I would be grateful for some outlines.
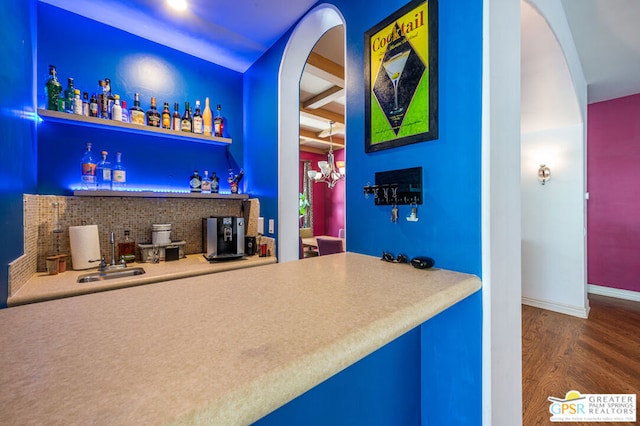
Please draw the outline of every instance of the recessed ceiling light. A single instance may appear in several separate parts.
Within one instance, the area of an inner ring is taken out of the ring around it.
[[[173,8],[177,10],[184,10],[187,8],[187,4],[186,0],[167,0],[169,5]]]

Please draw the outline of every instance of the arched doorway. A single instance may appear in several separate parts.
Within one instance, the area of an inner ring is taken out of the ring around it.
[[[298,24],[292,33],[284,52],[280,67],[278,95],[279,102],[278,121],[278,168],[279,172],[278,183],[278,261],[284,262],[298,259],[298,240],[299,226],[298,205],[299,201],[298,194],[299,132],[299,83],[307,58],[315,45],[325,32],[338,25],[346,25],[343,16],[334,6],[323,4],[310,11]]]

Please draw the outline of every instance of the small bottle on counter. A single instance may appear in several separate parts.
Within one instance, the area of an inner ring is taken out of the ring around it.
[[[124,258],[125,262],[128,263],[134,262],[136,258],[135,253],[136,248],[134,240],[130,236],[130,231],[125,229],[124,234],[124,241],[118,243],[118,259]]]
[[[116,163],[112,170],[112,190],[124,190],[126,186],[126,180],[127,182],[126,174],[126,170],[121,160],[121,153],[117,151],[116,156]]]
[[[208,172],[209,171],[205,170],[201,182],[201,192],[204,193],[211,193],[211,181],[208,175]]]
[[[198,171],[196,169],[190,177],[189,186],[190,184],[190,191],[196,193],[200,193],[201,191],[201,178]]]

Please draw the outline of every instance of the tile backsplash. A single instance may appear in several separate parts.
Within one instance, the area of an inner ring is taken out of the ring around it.
[[[240,200],[234,199],[117,197],[56,196],[24,194],[24,204],[25,254],[10,265],[10,294],[14,294],[32,273],[46,271],[45,257],[59,253],[69,255],[67,268],[71,269],[73,260],[70,255],[69,226],[86,225],[98,225],[101,250],[107,260],[111,258],[109,239],[110,231],[114,232],[116,244],[124,239],[124,230],[129,230],[131,238],[137,243],[151,243],[151,224],[172,224],[171,240],[176,241],[185,241],[184,254],[194,254],[203,252],[201,233],[202,229],[202,218],[212,216],[244,216],[246,221],[246,235],[257,235],[257,225],[260,208],[259,199]],[[63,233],[54,234],[55,209],[53,205],[58,202],[60,221]],[[138,249],[137,256],[141,255]]]

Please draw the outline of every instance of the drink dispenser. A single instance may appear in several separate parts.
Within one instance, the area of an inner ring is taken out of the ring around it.
[[[203,218],[203,225],[202,240],[204,255],[209,261],[229,259],[244,257],[245,234],[244,223],[244,218],[240,217],[211,217],[207,218]]]

